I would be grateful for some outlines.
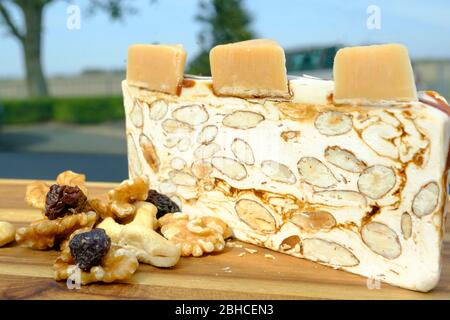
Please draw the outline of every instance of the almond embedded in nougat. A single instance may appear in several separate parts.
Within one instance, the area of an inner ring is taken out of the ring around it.
[[[213,80],[213,85],[215,93],[219,95],[245,97],[278,97],[289,98],[288,83],[285,64],[285,57],[284,50],[275,41],[264,39],[257,39],[216,46],[210,52],[211,73]]]
[[[164,92],[170,94],[177,94],[182,84],[186,57],[186,53],[181,45],[163,45],[137,44],[129,47],[128,52],[127,75],[127,83],[131,85],[154,91]]]
[[[382,101],[417,101],[417,96],[415,82],[412,68],[408,54],[407,48],[399,44],[387,44],[383,45],[376,45],[344,48],[339,50],[335,56],[333,73],[335,84],[334,101],[337,103],[374,103]]]

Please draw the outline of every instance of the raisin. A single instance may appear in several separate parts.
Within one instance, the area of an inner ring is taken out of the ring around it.
[[[61,217],[65,216],[67,214],[72,214],[81,212],[85,205],[87,198],[81,190],[76,186],[72,187],[72,186],[53,184],[50,188],[49,192],[47,193],[46,200],[45,208],[46,210],[45,215],[51,220]]]
[[[71,254],[79,268],[85,271],[89,271],[91,267],[100,265],[103,257],[107,254],[111,246],[111,240],[104,230],[99,228],[86,232],[78,234],[73,237],[69,244]]]
[[[180,212],[180,210],[179,206],[168,197],[165,195],[159,193],[155,190],[149,190],[148,195],[146,201],[151,203],[156,206],[158,210],[157,213],[157,217],[158,219],[168,213]]]

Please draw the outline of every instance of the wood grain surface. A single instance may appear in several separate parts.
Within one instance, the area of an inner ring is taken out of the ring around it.
[[[248,253],[241,257],[237,256],[245,250],[241,248],[226,248],[224,252],[199,258],[182,258],[174,268],[160,269],[147,265],[141,264],[136,274],[127,283],[107,284],[96,284],[85,286],[78,290],[69,290],[64,282],[54,282],[52,264],[57,255],[57,251],[35,251],[19,247],[14,243],[0,249],[0,298],[5,299],[232,299],[450,299],[450,240],[447,232],[443,252],[443,264],[440,284],[430,293],[420,293],[398,288],[382,283],[380,289],[368,289],[366,278],[340,271],[311,262],[243,243],[243,247],[259,250],[254,254]],[[0,221],[9,221],[18,226],[23,226],[40,217],[38,210],[27,208],[23,200],[27,181],[21,180],[0,180]],[[99,195],[114,187],[114,184],[98,183],[90,183],[89,188],[90,194]],[[265,258],[264,254],[272,254],[276,259]]]

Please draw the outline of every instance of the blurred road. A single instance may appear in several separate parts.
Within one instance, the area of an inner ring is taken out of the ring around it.
[[[118,122],[90,125],[75,125],[55,123],[48,123],[28,125],[22,125],[6,126],[0,129],[0,151],[41,152],[85,153],[110,154],[126,154],[125,125],[123,121]]]
[[[59,172],[69,169],[86,174],[88,179],[92,181],[121,181],[128,176],[127,165],[125,131],[123,122],[81,126],[51,123],[21,126],[6,126],[0,129],[0,178],[48,179],[53,180]]]
[[[54,180],[59,173],[69,169],[77,172],[86,174],[88,181],[120,182],[128,177],[127,159],[126,155],[85,154],[67,153],[46,153],[24,152],[0,152],[0,178],[31,179],[43,179]]]

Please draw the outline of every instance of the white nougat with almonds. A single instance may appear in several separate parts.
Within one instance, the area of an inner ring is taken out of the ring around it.
[[[228,223],[237,239],[367,277],[372,277],[397,286],[420,291],[430,291],[439,281],[447,189],[447,156],[449,141],[449,117],[443,112],[420,101],[377,105],[334,105],[331,98],[334,88],[334,82],[301,77],[289,81],[292,99],[249,99],[215,96],[210,78],[188,79],[190,85],[182,89],[179,96],[149,91],[122,83],[125,103],[130,177],[149,175],[152,187],[169,196],[181,205],[182,211],[192,216],[209,215],[218,217]]]

